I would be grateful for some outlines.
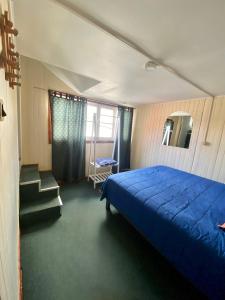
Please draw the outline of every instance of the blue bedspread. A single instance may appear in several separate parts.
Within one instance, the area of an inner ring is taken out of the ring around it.
[[[216,226],[225,222],[225,185],[217,182],[164,166],[155,166],[157,167],[146,168],[113,175],[108,178],[103,187],[102,199],[105,198],[123,214],[151,243],[164,256],[185,276],[199,289],[211,299],[225,299],[225,232]]]

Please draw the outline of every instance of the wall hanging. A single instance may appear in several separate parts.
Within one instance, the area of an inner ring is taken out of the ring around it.
[[[2,44],[2,50],[0,56],[0,68],[4,68],[5,70],[5,80],[9,82],[9,86],[14,89],[14,86],[21,86],[21,83],[19,81],[20,77],[19,73],[20,69],[19,62],[19,53],[15,51],[15,46],[13,42],[14,36],[18,36],[18,31],[14,28],[13,23],[9,20],[7,11],[5,11],[0,17],[0,29]]]

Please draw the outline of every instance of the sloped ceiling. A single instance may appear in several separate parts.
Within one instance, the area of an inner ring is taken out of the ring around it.
[[[80,95],[81,94],[91,88],[100,83],[100,81],[94,79],[89,77],[78,74],[75,73],[61,68],[53,66],[48,64],[44,64],[45,67],[61,80],[66,83],[66,84]]]
[[[19,34],[17,42],[19,50],[23,55],[37,59],[49,65],[69,80],[84,96],[112,101],[119,103],[134,104],[195,98],[206,96],[206,94],[162,68],[147,73],[144,66],[148,58],[80,16],[75,12],[80,9],[109,28],[126,37],[163,62],[169,65],[204,89],[215,95],[225,94],[225,37],[224,33],[225,23],[225,0],[172,0],[168,1],[162,0],[97,0],[93,1],[83,0],[15,0],[15,16]]]

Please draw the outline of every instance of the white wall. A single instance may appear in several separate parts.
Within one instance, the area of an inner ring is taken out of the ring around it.
[[[48,89],[52,89],[69,93],[76,94],[76,92],[70,88],[49,71],[43,64],[38,61],[22,56],[21,61],[22,81],[23,83],[21,91],[22,136],[22,164],[29,164],[38,163],[40,170],[51,170],[51,146],[48,142]],[[111,155],[112,149],[112,144],[107,143],[97,145],[97,155],[102,156],[107,156]],[[86,151],[86,171],[89,157],[89,144],[87,144]]]
[[[41,170],[51,170],[51,146],[48,142],[48,89],[54,89],[66,92],[72,92],[72,90],[60,81],[39,62],[22,56],[21,59],[21,74],[22,78],[21,97],[21,116],[22,138],[22,149],[21,154],[22,160],[22,164],[31,164],[38,163]]]
[[[17,109],[17,94],[16,89],[13,90],[8,87],[8,84],[5,80],[4,70],[0,69],[0,98],[4,100],[7,116],[3,122],[0,122],[0,300],[16,300],[19,296],[19,280],[18,263],[19,259],[18,255],[19,243],[18,208],[18,197],[19,175],[18,142]],[[0,0],[0,13],[8,9],[8,1],[4,0]],[[1,42],[0,43],[0,52],[2,47]]]
[[[211,99],[201,99],[163,103],[157,104],[143,105],[137,108],[136,124],[134,134],[132,149],[132,168],[136,168],[161,164],[170,166],[219,181],[225,182],[225,97],[216,97],[208,134],[208,141],[210,145],[203,145],[204,137],[207,125],[211,103]],[[165,120],[171,113],[176,111],[184,111],[190,113],[193,118],[193,132],[189,149],[185,149],[169,146],[161,145],[163,128]]]

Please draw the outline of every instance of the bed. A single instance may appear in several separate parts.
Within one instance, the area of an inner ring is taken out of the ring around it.
[[[225,299],[225,232],[217,226],[225,222],[225,184],[220,183],[168,167],[162,166],[156,166],[117,174],[110,176],[104,184],[103,187],[102,199],[106,198],[107,204],[112,204],[123,216],[127,218],[140,233],[165,257],[187,278],[200,290],[211,299]]]

